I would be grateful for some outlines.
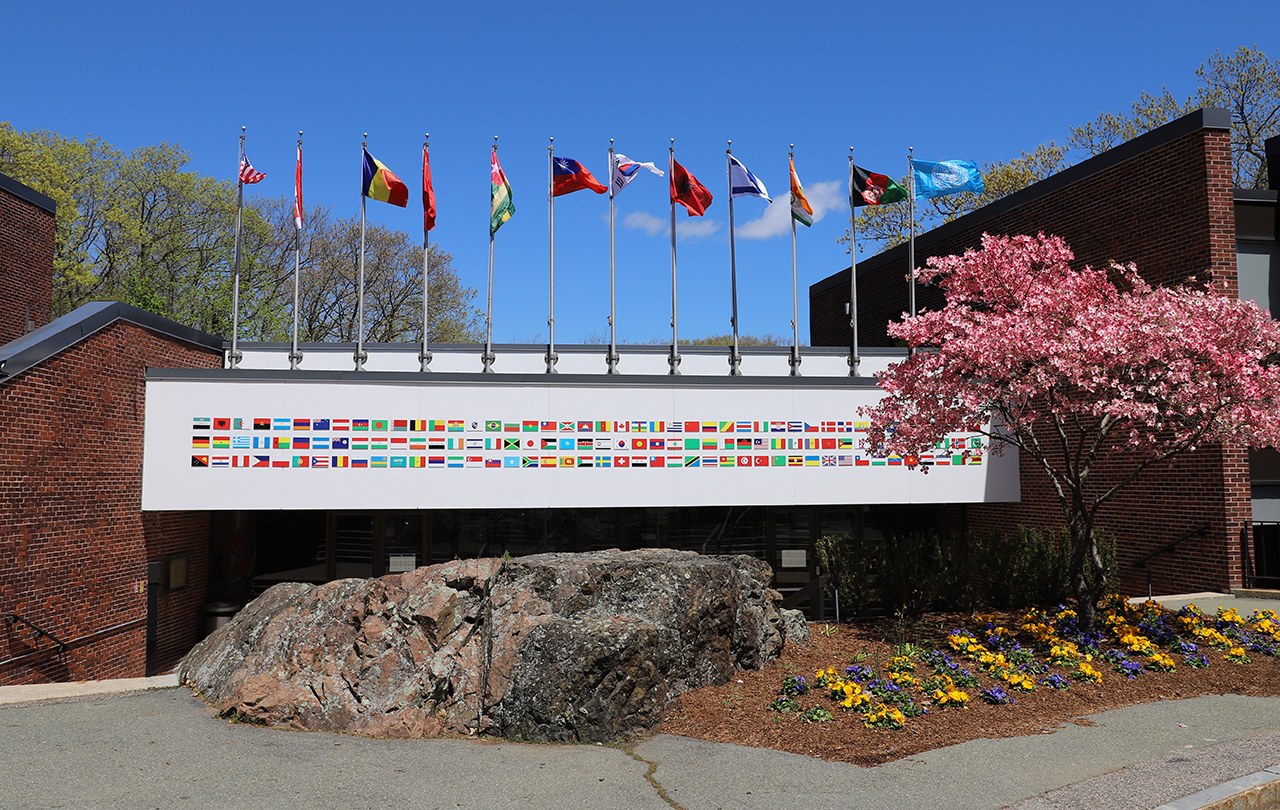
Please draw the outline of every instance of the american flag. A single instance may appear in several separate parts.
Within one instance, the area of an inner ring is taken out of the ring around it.
[[[259,182],[265,178],[265,173],[259,172],[254,169],[246,154],[242,153],[240,158],[239,179],[241,183],[248,184],[254,184]]]

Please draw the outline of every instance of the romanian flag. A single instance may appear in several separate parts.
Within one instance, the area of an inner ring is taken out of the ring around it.
[[[362,195],[401,207],[407,207],[408,195],[407,186],[383,164],[363,149]]]
[[[497,159],[495,146],[491,156],[491,235],[495,234],[498,229],[511,217],[515,210],[512,197],[512,189]]]
[[[813,209],[804,193],[802,186],[795,171],[793,159],[789,159],[790,175],[791,211],[793,219],[808,227],[813,224]]]
[[[607,193],[608,188],[595,179],[579,162],[568,158],[557,157],[553,159],[553,179],[552,196],[559,196],[583,189],[589,189],[599,194]]]

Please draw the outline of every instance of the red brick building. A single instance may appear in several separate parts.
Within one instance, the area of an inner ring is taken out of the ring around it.
[[[1275,312],[1271,296],[1280,297],[1280,269],[1276,247],[1277,192],[1233,188],[1229,112],[1203,108],[916,238],[916,264],[923,265],[928,257],[957,254],[979,246],[982,234],[1005,235],[1045,233],[1062,236],[1074,250],[1077,266],[1133,261],[1150,283],[1177,284],[1192,276],[1212,283],[1222,294],[1252,298]],[[1280,456],[1272,451],[1254,455],[1252,468],[1248,452],[1211,446],[1175,460],[1163,469],[1152,470],[1104,510],[1099,525],[1116,534],[1121,589],[1134,593],[1146,592],[1148,570],[1157,593],[1240,589],[1249,574],[1278,576],[1275,521],[1280,521],[1280,510],[1250,501],[1280,499]],[[862,346],[892,346],[885,328],[908,308],[908,251],[905,243],[860,263],[857,269],[859,341]],[[1045,475],[1022,458],[1022,503],[943,508],[941,520],[949,526],[1008,531],[1019,526],[1061,526],[1065,521]],[[816,346],[850,345],[852,333],[847,315],[851,279],[848,268],[810,287],[811,340]],[[938,287],[917,289],[918,308],[937,308],[943,301]],[[1145,557],[1186,536],[1182,542],[1137,567]],[[1280,180],[1280,161],[1273,155],[1271,177]],[[1280,139],[1273,139],[1268,152],[1280,150]]]
[[[205,604],[211,521],[209,513],[144,513],[140,511],[145,369],[149,366],[209,368],[222,365],[221,339],[119,303],[95,303],[50,322],[54,211],[53,202],[0,174],[0,331],[0,414],[0,440],[7,450],[0,471],[0,618],[0,684],[138,676],[168,668],[198,640],[201,607]]]

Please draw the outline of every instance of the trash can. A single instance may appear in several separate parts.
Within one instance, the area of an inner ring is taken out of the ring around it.
[[[206,604],[203,609],[204,617],[204,635],[208,636],[221,627],[230,622],[231,618],[241,609],[238,604],[227,602],[215,602],[217,603]]]

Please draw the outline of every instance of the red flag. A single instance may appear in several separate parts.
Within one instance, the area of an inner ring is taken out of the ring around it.
[[[295,174],[295,196],[294,217],[297,230],[302,230],[302,162],[301,145],[298,146],[296,169]]]
[[[436,219],[436,207],[430,169],[428,152],[425,145],[423,151],[423,188],[422,193],[424,212],[424,231],[429,231],[434,228]]]
[[[713,200],[712,194],[689,172],[672,158],[670,194],[672,202],[677,202],[684,206],[688,211],[689,216],[702,216]]]
[[[553,175],[552,196],[559,196],[583,189],[589,189],[599,194],[608,192],[608,187],[600,183],[577,161],[568,158],[554,157],[553,162]]]

